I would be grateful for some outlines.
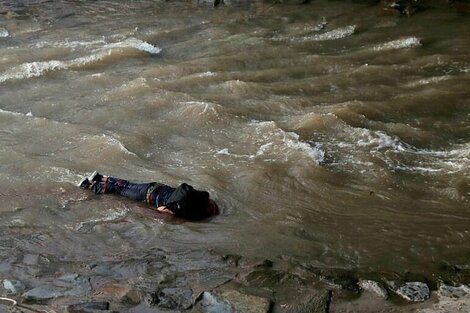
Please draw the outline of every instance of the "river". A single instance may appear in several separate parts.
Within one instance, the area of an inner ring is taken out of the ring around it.
[[[0,17],[0,254],[0,271],[4,276],[30,255],[47,255],[61,261],[115,260],[116,256],[139,255],[157,247],[175,253],[208,250],[296,263],[307,262],[314,267],[421,272],[430,275],[446,264],[470,267],[470,56],[469,17],[454,10],[427,10],[408,18],[386,13],[380,7],[331,1],[315,1],[307,5],[269,5],[258,2],[242,7],[196,5],[190,2],[142,1],[28,1],[16,8],[12,1],[2,1],[4,13]],[[190,222],[159,216],[143,205],[112,196],[96,196],[75,186],[81,177],[95,170],[135,181],[158,181],[173,185],[184,182],[209,191],[221,208],[221,215],[202,222]]]

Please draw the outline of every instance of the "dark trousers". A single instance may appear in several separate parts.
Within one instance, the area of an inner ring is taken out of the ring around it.
[[[143,183],[139,184],[130,182],[126,180],[121,179],[112,177],[108,177],[105,182],[97,182],[93,185],[91,189],[96,194],[115,194],[126,197],[130,199],[143,202],[147,202],[147,192],[150,186],[154,185],[156,183]]]

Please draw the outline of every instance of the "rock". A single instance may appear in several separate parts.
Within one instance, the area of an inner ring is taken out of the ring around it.
[[[376,295],[381,298],[386,299],[388,298],[387,290],[381,285],[377,282],[370,280],[359,280],[358,284],[360,288],[364,290],[372,293]]]
[[[109,302],[90,302],[88,303],[82,303],[70,305],[67,308],[67,312],[72,313],[82,313],[98,311],[105,311],[109,310]]]
[[[460,285],[459,287],[449,286],[450,285],[441,284],[439,287],[439,291],[438,291],[440,296],[451,298],[461,298],[466,296],[470,294],[470,289],[469,287],[464,285]]]
[[[249,286],[260,287],[265,287],[270,288],[277,285],[282,281],[288,278],[289,274],[279,271],[267,268],[259,267],[254,271],[250,272],[243,277],[245,281]]]
[[[134,289],[130,289],[125,295],[123,299],[123,302],[126,302],[131,304],[135,304],[135,305],[140,303],[142,298],[141,294],[138,290]]]
[[[26,289],[25,285],[21,282],[16,280],[10,280],[7,279],[3,280],[3,287],[8,293],[13,294],[17,294],[22,292]]]
[[[399,14],[405,16],[410,16],[416,14],[416,13],[424,10],[428,8],[427,7],[422,0],[396,0],[394,1],[386,1],[384,8],[385,10],[394,11]]]
[[[239,255],[229,254],[222,256],[222,261],[227,264],[233,266],[238,266],[240,261],[243,258]]]
[[[48,300],[60,297],[65,295],[66,289],[58,287],[52,286],[39,286],[28,291],[22,295],[26,303],[42,304],[46,303]]]
[[[412,302],[422,302],[430,298],[430,290],[427,284],[420,282],[407,282],[396,290],[395,291],[396,293],[405,299]]]
[[[64,293],[65,296],[81,296],[91,291],[92,290],[89,279],[74,273],[68,273],[61,276],[54,281],[54,286],[65,288],[68,288]]]
[[[173,309],[189,309],[192,305],[192,290],[189,288],[165,288],[156,293],[156,302],[157,306],[164,308]]]
[[[221,293],[221,297],[231,303],[236,312],[253,313],[268,313],[272,302],[269,299],[261,297],[251,295],[247,295],[234,290],[228,290]]]
[[[191,312],[194,313],[234,313],[235,311],[232,306],[227,300],[223,299],[216,295],[207,291],[203,293],[201,298],[197,305]]]
[[[354,273],[350,271],[346,270],[335,269],[333,270],[323,269],[316,273],[315,273],[321,279],[339,286],[340,288],[357,293],[359,292],[358,279]]]
[[[122,302],[127,303],[136,304],[140,303],[140,293],[136,290],[131,285],[123,283],[117,282],[108,282],[103,285],[94,291],[95,298],[106,300],[110,299],[114,301]]]
[[[325,291],[317,294],[313,294],[308,296],[297,304],[291,307],[287,311],[287,313],[325,313],[329,312],[329,308],[331,300],[331,291],[325,290]]]

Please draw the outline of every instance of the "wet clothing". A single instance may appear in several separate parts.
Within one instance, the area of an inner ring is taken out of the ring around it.
[[[166,205],[168,199],[176,188],[154,182],[150,183],[133,183],[126,180],[113,177],[108,177],[105,182],[94,183],[91,188],[94,193],[99,194],[110,194],[108,193],[116,194],[138,201],[145,202],[156,206],[157,207]]]
[[[176,215],[182,217],[190,219],[200,219],[208,216],[207,209],[209,198],[209,194],[204,191],[199,191],[187,184],[183,183],[176,188],[155,182],[149,183],[133,183],[126,180],[108,176],[105,182],[98,180],[91,185],[91,190],[96,194],[116,194],[138,201],[144,202],[157,207],[165,206]]]

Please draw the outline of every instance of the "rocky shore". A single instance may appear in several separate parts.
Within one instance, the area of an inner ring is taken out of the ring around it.
[[[250,259],[237,255],[222,255],[213,251],[191,252],[187,255],[175,255],[169,252],[156,249],[143,256],[129,256],[107,262],[68,262],[57,260],[45,255],[25,255],[11,263],[3,262],[2,267],[10,267],[9,276],[1,275],[1,309],[21,312],[28,310],[35,312],[159,312],[251,312],[255,313],[282,312],[341,312],[345,311],[364,312],[396,312],[397,308],[402,312],[449,312],[470,308],[470,269],[455,267],[443,266],[441,272],[429,278],[415,273],[378,272],[364,272],[353,270],[316,268],[304,263],[287,262],[281,258],[275,261]]]

